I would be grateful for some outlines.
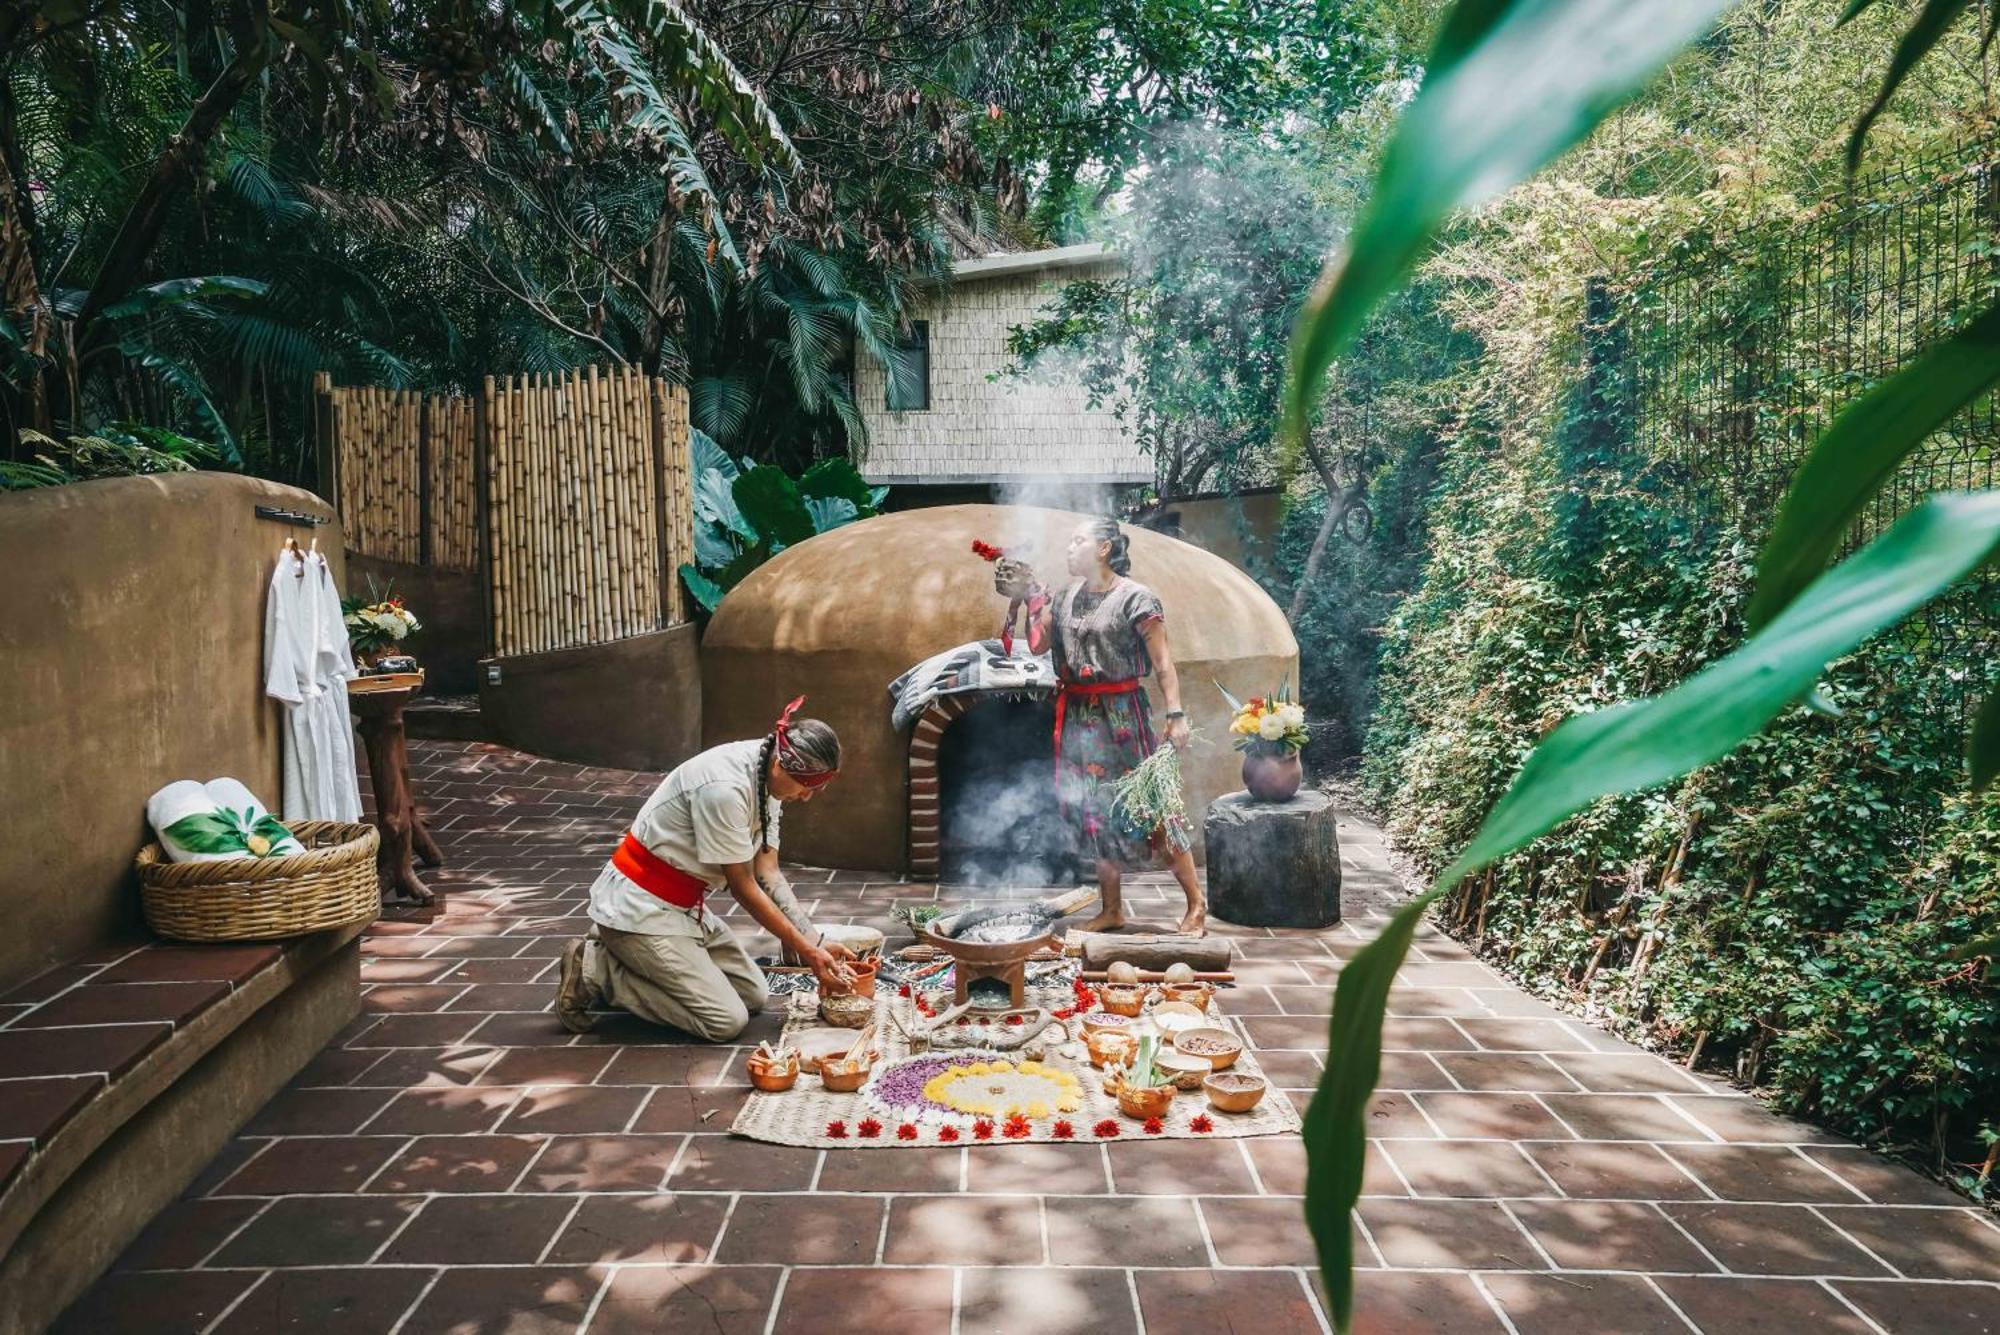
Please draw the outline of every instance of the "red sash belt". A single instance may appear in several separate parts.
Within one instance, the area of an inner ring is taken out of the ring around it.
[[[682,870],[657,856],[628,831],[612,855],[611,864],[634,883],[666,903],[685,909],[700,910],[708,886],[705,881]]]
[[[1063,682],[1055,704],[1054,740],[1056,775],[1059,786],[1061,781],[1062,747],[1068,702],[1074,698],[1091,698],[1129,694],[1142,690],[1142,681],[1138,678],[1097,682]]]

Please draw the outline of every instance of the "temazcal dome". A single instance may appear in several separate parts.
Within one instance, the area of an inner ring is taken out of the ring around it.
[[[992,568],[970,550],[977,538],[1023,555],[1052,587],[1064,582],[1063,547],[1082,515],[1040,508],[963,505],[889,514],[841,527],[783,551],[727,594],[702,643],[705,745],[762,736],[790,697],[806,694],[805,713],[835,726],[846,751],[842,776],[810,804],[787,808],[781,837],[785,858],[814,865],[901,872],[910,866],[910,731],[892,727],[887,685],[910,667],[948,648],[995,635],[1007,604],[992,588]],[[1170,649],[1180,670],[1183,701],[1198,735],[1187,762],[1189,810],[1197,826],[1213,798],[1240,788],[1241,757],[1230,748],[1229,711],[1217,681],[1241,699],[1297,678],[1297,644],[1285,617],[1270,597],[1241,570],[1191,544],[1128,525],[1133,578],[1155,589],[1165,605]],[[1148,679],[1157,721],[1161,705],[1156,681]]]

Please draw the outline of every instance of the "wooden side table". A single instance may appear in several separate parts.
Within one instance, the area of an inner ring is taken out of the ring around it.
[[[349,696],[368,758],[380,839],[378,869],[385,908],[428,908],[436,905],[436,897],[416,874],[413,863],[419,859],[425,867],[442,866],[442,855],[420,819],[409,778],[404,708],[424,682],[423,672],[365,676],[348,681]]]

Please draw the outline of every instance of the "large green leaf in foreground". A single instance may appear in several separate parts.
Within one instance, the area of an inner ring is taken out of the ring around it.
[[[1283,435],[1300,440],[1327,371],[1375,306],[1395,288],[1419,259],[1437,227],[1451,211],[1489,198],[1523,180],[1584,138],[1608,113],[1643,89],[1666,62],[1707,29],[1732,0],[1460,0],[1441,25],[1425,84],[1401,118],[1377,174],[1373,194],[1344,254],[1330,260],[1298,318],[1285,397]]]
[[[1963,408],[2000,381],[2000,306],[1993,307],[1953,336],[1930,346],[1903,368],[1848,404],[1815,444],[1793,477],[1760,558],[1756,589],[1745,613],[1753,629],[1768,622],[1828,565],[1863,510],[1915,448]]]
[[[1358,1197],[1365,1152],[1365,1110],[1380,1074],[1382,1023],[1391,984],[1428,904],[1467,875],[1523,846],[1602,797],[1652,788],[1724,756],[1811,689],[1826,666],[1979,567],[2000,545],[2000,492],[1938,494],[1909,513],[1875,541],[1822,576],[1767,626],[1730,654],[1661,696],[1572,717],[1539,745],[1458,859],[1419,897],[1400,909],[1379,937],[1350,960],[1339,976],[1330,1026],[1328,1065],[1304,1120],[1309,1162],[1306,1210],[1337,1324],[1346,1330],[1353,1300],[1351,1211]]]

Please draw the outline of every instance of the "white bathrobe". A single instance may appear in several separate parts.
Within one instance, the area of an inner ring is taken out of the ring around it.
[[[361,813],[346,682],[355,672],[334,582],[324,557],[317,552],[301,555],[288,550],[281,553],[268,590],[265,639],[266,693],[286,706],[282,803],[284,819],[359,821]]]

